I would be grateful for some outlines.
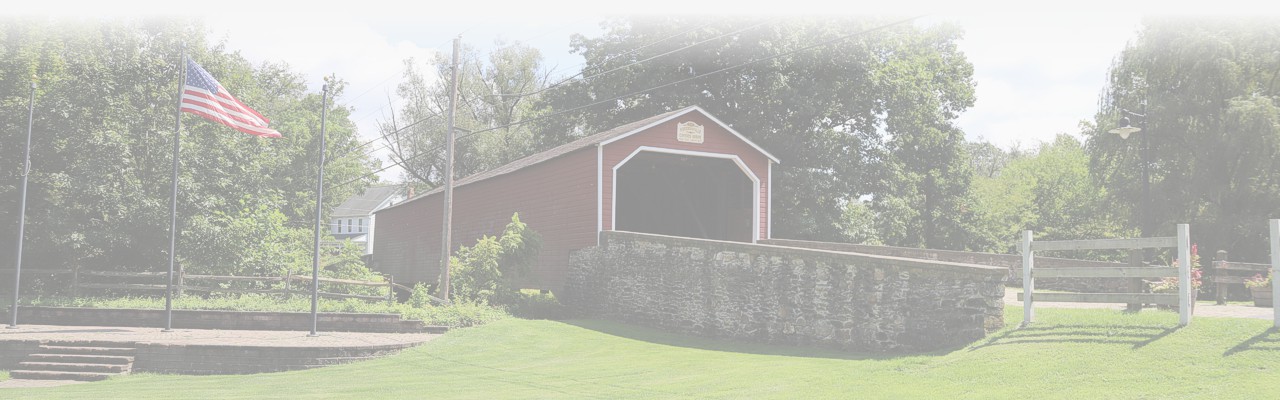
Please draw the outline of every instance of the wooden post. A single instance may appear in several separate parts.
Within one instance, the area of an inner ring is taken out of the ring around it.
[[[1024,312],[1024,319],[1022,323],[1023,327],[1027,326],[1033,322],[1034,315],[1033,308],[1033,302],[1034,280],[1032,272],[1034,257],[1031,247],[1033,239],[1031,230],[1025,230],[1021,244],[1021,249],[1023,257],[1022,268],[1023,266]]]
[[[182,264],[178,264],[176,278],[177,282],[175,287],[177,296],[181,297],[184,292],[185,272],[185,268]]]
[[[1226,267],[1228,252],[1225,250],[1217,250],[1214,263],[1213,279],[1215,280],[1216,304],[1221,305],[1225,304],[1227,291],[1227,284],[1223,278],[1227,277]]]
[[[394,287],[394,279],[393,275],[388,275],[387,281],[388,293],[388,303],[393,304],[395,300]]]
[[[1144,255],[1145,249],[1128,250],[1128,263],[1130,267],[1140,267],[1144,266]],[[1143,293],[1143,286],[1145,283],[1142,278],[1128,278],[1127,290],[1131,293]],[[1139,303],[1127,303],[1126,311],[1137,312],[1141,310],[1143,305],[1140,301]]]
[[[1273,319],[1273,326],[1280,329],[1280,304],[1275,303],[1277,298],[1280,298],[1280,285],[1277,284],[1276,279],[1280,278],[1280,273],[1276,273],[1280,268],[1280,219],[1271,219],[1269,224],[1270,236],[1271,270],[1272,283]]]
[[[1192,291],[1194,290],[1191,278],[1191,262],[1189,228],[1188,224],[1177,224],[1179,271],[1179,303],[1180,325],[1183,326],[1189,325],[1192,314]]]
[[[291,299],[290,283],[291,281],[291,271],[287,270],[286,269],[284,277],[284,283],[285,299],[287,300]]]
[[[72,296],[74,298],[78,298],[79,290],[79,273],[80,265],[76,264],[72,266],[72,284],[71,282]]]

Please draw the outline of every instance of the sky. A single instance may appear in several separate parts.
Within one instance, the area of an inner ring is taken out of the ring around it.
[[[561,77],[575,73],[583,58],[569,52],[569,35],[576,33],[593,36],[601,32],[598,22],[611,15],[627,14],[776,15],[896,15],[919,16],[913,23],[922,26],[947,22],[961,25],[966,35],[957,45],[974,67],[977,102],[956,121],[970,140],[986,140],[1002,147],[1032,148],[1062,133],[1077,135],[1079,121],[1092,120],[1110,63],[1137,34],[1144,14],[1217,14],[1231,7],[1232,1],[1213,3],[1218,8],[1208,9],[1193,2],[1132,2],[1120,7],[1113,2],[1086,0],[1060,5],[1058,9],[1021,9],[996,2],[962,7],[942,2],[894,2],[890,4],[829,6],[830,1],[792,0],[780,5],[747,6],[737,3],[652,0],[637,5],[605,7],[583,0],[540,2],[505,0],[427,5],[423,2],[370,1],[335,3],[316,2],[301,10],[294,5],[224,0],[220,9],[194,10],[176,8],[174,2],[138,1],[128,8],[87,2],[72,8],[58,1],[27,4],[4,13],[53,16],[134,17],[141,15],[170,15],[198,18],[204,22],[212,41],[223,41],[253,62],[283,61],[305,76],[312,90],[318,92],[324,76],[335,74],[349,83],[340,101],[355,108],[353,116],[364,140],[377,139],[377,123],[388,119],[396,103],[394,92],[407,57],[423,66],[438,53],[449,54],[455,36],[484,53],[500,42],[519,41],[539,49]],[[396,168],[379,175],[386,180],[397,180]],[[374,154],[385,159],[385,150]],[[246,13],[243,7],[259,7]]]

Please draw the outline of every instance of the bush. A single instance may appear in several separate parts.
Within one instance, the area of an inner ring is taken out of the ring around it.
[[[520,298],[515,282],[527,272],[530,264],[534,261],[541,246],[540,236],[519,220],[516,212],[500,237],[482,236],[473,247],[462,246],[450,259],[452,300],[492,305],[513,304]]]
[[[514,302],[508,305],[506,309],[513,315],[521,318],[536,319],[564,319],[569,317],[569,311],[552,294],[542,294],[535,291],[533,292],[521,291]]]

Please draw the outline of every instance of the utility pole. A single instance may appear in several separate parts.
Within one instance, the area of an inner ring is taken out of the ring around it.
[[[318,175],[317,180],[314,237],[313,261],[311,295],[311,328],[308,337],[319,337],[317,330],[318,322],[318,280],[320,257],[321,232],[323,224],[322,216],[323,206],[323,186],[326,146],[325,142],[327,113],[328,79],[322,87],[321,125],[318,156]]]
[[[453,54],[451,70],[451,91],[448,116],[448,128],[446,134],[446,149],[444,181],[442,249],[441,260],[440,296],[444,301],[449,302],[451,276],[450,278],[449,262],[451,250],[451,232],[454,152],[455,128],[455,117],[458,89],[459,56],[461,39],[460,35],[453,40]]]

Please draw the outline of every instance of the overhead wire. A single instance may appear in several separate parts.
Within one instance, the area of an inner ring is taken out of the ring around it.
[[[647,93],[652,91],[740,68],[760,62],[788,56],[859,36],[886,29],[913,21],[928,14],[922,14],[875,27],[844,35],[815,44],[768,57],[756,58],[746,62],[649,88],[575,107],[562,110],[541,116],[524,119],[509,124],[473,131],[459,136],[454,140],[461,140],[479,134],[547,119],[575,111]],[[401,163],[410,161],[436,150],[440,149],[443,145],[433,147],[427,152],[420,153],[372,172],[334,186],[341,187],[359,181],[396,166],[404,167]],[[409,128],[407,127],[396,130],[396,132]],[[417,125],[417,121],[410,125]]]
[[[712,41],[760,27],[772,21],[766,20],[759,23],[751,25],[735,31],[697,42],[641,60],[636,61],[595,74],[581,77],[578,81],[585,81],[609,74],[616,71],[663,57]],[[602,64],[640,51],[658,44],[702,29],[713,24],[715,22],[708,22],[697,27],[668,36],[620,54],[612,56],[603,61]],[[567,83],[577,77],[581,76],[584,72],[580,72],[553,84],[531,92],[508,94],[496,94],[500,96],[523,97],[541,93]],[[348,156],[355,151],[379,140],[385,140],[388,134],[384,134],[379,137],[361,144],[348,151],[342,157]],[[386,109],[390,105],[380,107],[362,115],[356,120],[363,121],[375,113]],[[555,31],[560,28],[554,28],[537,35],[540,37]],[[377,152],[377,150],[362,153],[366,158]],[[352,100],[364,95],[374,88],[370,88]],[[476,25],[466,31],[472,30],[481,25]],[[383,80],[384,83],[395,76]],[[447,40],[439,45],[449,42]],[[394,162],[391,166],[398,165]]]

